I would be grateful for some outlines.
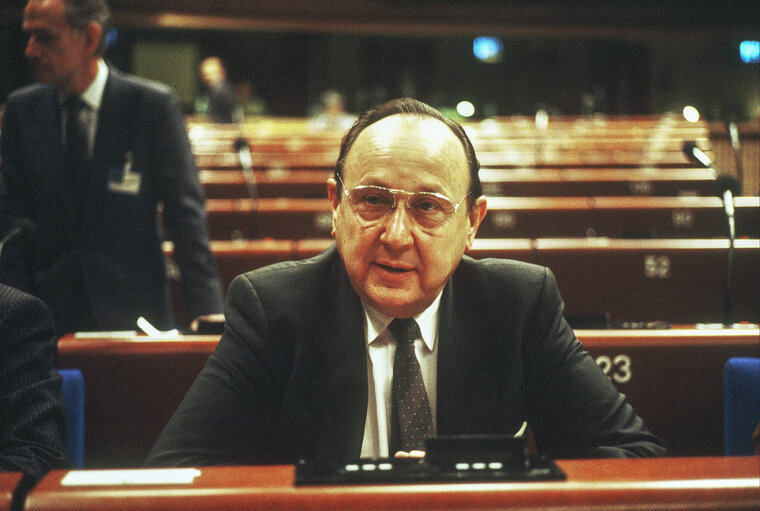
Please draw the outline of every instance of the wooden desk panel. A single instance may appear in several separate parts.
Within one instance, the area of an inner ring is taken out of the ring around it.
[[[21,473],[9,472],[0,472],[0,511],[10,511],[13,498],[13,493],[21,479],[22,475]]]
[[[568,315],[609,314],[612,322],[643,321],[664,321],[683,324],[723,322],[724,294],[728,242],[724,240],[620,240],[598,238],[594,239],[535,239],[535,247],[538,263],[550,267],[557,278]],[[733,320],[760,323],[760,242],[756,240],[736,240],[732,294]]]
[[[580,168],[542,169],[525,168],[505,169],[484,168],[479,172],[484,193],[488,196],[515,197],[576,196],[680,196],[687,195],[712,196],[715,181],[713,172],[708,169],[666,169],[646,168],[624,169],[611,168],[589,169]],[[306,170],[282,170],[278,171],[258,170],[253,173],[257,196],[263,198],[291,197],[296,198],[323,198],[327,197],[326,180],[334,174],[331,170],[310,169]],[[249,192],[242,170],[201,170],[199,176],[207,198],[212,199],[249,198]]]
[[[138,467],[142,465],[150,449],[218,342],[218,337],[206,337],[202,336],[165,340],[133,336],[116,339],[100,338],[86,339],[67,336],[58,341],[58,366],[64,368],[77,368],[82,371],[85,382],[85,466],[89,468],[98,467]]]
[[[279,198],[277,199],[261,199],[255,202],[249,199],[214,199],[206,201],[206,207],[210,237],[214,240],[251,239],[256,232],[260,238],[288,239],[297,239],[323,237],[330,237],[332,219],[329,201],[325,198],[319,199],[297,199]]]
[[[515,197],[578,196],[671,196],[692,195],[711,196],[714,183],[714,173],[708,169],[674,169],[640,168],[627,169],[615,168],[573,168],[543,169],[523,168],[505,169],[483,168],[480,172],[480,178],[484,193],[488,196]]]
[[[709,329],[596,331],[578,330],[577,335],[600,365],[609,357],[608,373],[614,383],[626,396],[653,431],[665,439],[671,456],[722,455],[722,366],[729,356],[758,356],[760,331],[755,330]],[[76,367],[84,373],[86,398],[85,415],[86,467],[140,467],[155,441],[218,342],[218,336],[196,336],[161,339],[139,337],[80,339],[67,336],[58,341],[59,367]],[[627,369],[621,362],[621,355],[629,358]]]
[[[676,324],[714,323],[723,321],[724,288],[728,241],[719,239],[701,240],[621,240],[601,238],[561,239],[493,239],[477,238],[469,255],[476,258],[490,257],[515,259],[546,265],[555,273],[566,307],[565,312],[569,316],[609,314],[612,322],[665,321]],[[313,257],[332,243],[330,238],[325,239],[212,241],[211,246],[217,262],[223,289],[227,289],[233,278],[239,274],[275,262]],[[760,240],[736,240],[732,294],[733,320],[760,323]],[[172,294],[177,305],[180,301],[179,282],[172,281]],[[167,243],[165,251],[169,256],[172,250]]]
[[[725,237],[728,231],[722,201],[715,197],[490,197],[488,201],[488,213],[477,232],[479,238],[537,238],[603,236],[618,238],[702,238]],[[328,199],[263,198],[255,202],[249,199],[210,199],[206,201],[210,237],[217,240],[243,238],[250,238],[258,228],[259,237],[269,237],[277,239],[298,239],[330,236],[331,222],[330,205]],[[760,234],[760,200],[756,197],[738,197],[736,201],[736,231],[738,237],[757,238]]]
[[[294,466],[228,467],[202,467],[193,483],[186,485],[132,485],[89,487],[63,487],[59,482],[68,472],[62,471],[51,472],[31,493],[26,502],[26,511],[51,511],[108,509],[113,511],[141,509],[154,511],[188,509],[198,511],[223,509],[227,511],[261,509],[296,510],[426,510],[569,509],[604,510],[616,509],[635,510],[757,510],[760,457],[738,458],[677,458],[626,460],[560,460],[556,462],[567,475],[567,481],[451,484],[411,484],[348,486],[294,486]]]
[[[331,153],[272,153],[252,154],[253,169],[272,170],[305,169],[333,169],[337,160],[338,152],[337,145],[335,150]],[[236,152],[211,152],[209,153],[199,153],[195,154],[196,163],[199,168],[218,169],[241,169],[240,161]]]
[[[653,433],[662,438],[670,453],[681,456],[723,455],[723,366],[728,359],[735,356],[760,357],[760,329],[748,329],[699,330],[689,329],[647,330],[577,330],[576,334],[585,347]]]
[[[310,170],[254,171],[253,179],[258,198],[274,198],[283,197],[323,199],[327,197],[327,189],[326,180],[332,176],[332,171],[317,169]],[[243,172],[238,170],[202,170],[199,175],[199,179],[204,188],[205,194],[208,199],[226,199],[249,198],[249,192]]]

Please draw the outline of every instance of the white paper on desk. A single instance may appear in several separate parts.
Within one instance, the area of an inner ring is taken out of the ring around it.
[[[61,480],[61,486],[102,486],[125,485],[160,485],[191,484],[195,478],[201,475],[201,471],[194,468],[182,468],[180,469],[141,469],[119,470],[94,470],[70,471]]]
[[[136,336],[138,331],[132,330],[130,331],[89,331],[75,332],[74,335],[75,338],[119,338]]]

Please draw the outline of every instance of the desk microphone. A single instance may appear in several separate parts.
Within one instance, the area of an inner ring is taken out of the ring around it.
[[[725,286],[724,321],[724,325],[731,325],[731,296],[734,250],[735,232],[734,203],[733,196],[741,194],[741,186],[738,180],[732,176],[718,173],[711,159],[700,149],[696,145],[695,141],[685,141],[682,150],[691,161],[699,163],[715,172],[716,178],[713,187],[714,194],[722,199],[729,230],[729,245]]]
[[[740,182],[742,182],[744,173],[743,170],[739,130],[736,122],[732,120],[728,121],[726,126],[730,139],[733,153],[734,153],[737,175]]]
[[[724,209],[729,227],[729,237],[732,241],[735,237],[734,203],[733,197],[741,194],[741,186],[738,180],[732,176],[718,172],[709,156],[698,147],[694,141],[685,141],[682,149],[691,162],[699,163],[705,167],[709,168],[715,172],[716,178],[713,187],[714,194],[723,199]]]
[[[253,202],[255,207],[258,199],[257,185],[253,168],[253,163],[249,144],[245,138],[239,136],[234,143],[234,149],[238,156],[249,197]],[[257,238],[259,233],[258,218],[256,212],[256,207],[253,208],[252,229],[251,233],[253,238]]]

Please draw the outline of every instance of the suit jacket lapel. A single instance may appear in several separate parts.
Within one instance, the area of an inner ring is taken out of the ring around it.
[[[76,220],[76,206],[82,199],[75,194],[71,184],[65,164],[62,144],[61,107],[60,107],[57,87],[50,87],[46,89],[44,99],[36,104],[35,111],[31,112],[31,117],[34,127],[32,131],[36,136],[34,143],[39,151],[39,161],[44,163],[38,168],[43,169],[44,175],[38,178],[47,181],[56,195],[61,195],[60,205],[63,210],[62,213],[72,221]]]
[[[313,399],[316,429],[315,434],[315,450],[317,457],[327,460],[356,460],[360,455],[363,438],[368,398],[367,372],[363,312],[359,299],[349,282],[343,267],[337,256],[333,276],[337,283],[335,296],[332,301],[334,314],[327,324],[329,332],[322,340],[323,369],[316,379]]]
[[[90,172],[90,190],[103,190],[106,186],[108,168],[112,165],[124,165],[124,154],[119,154],[119,148],[128,145],[124,141],[130,139],[130,133],[133,126],[132,120],[136,106],[130,99],[128,94],[124,94],[125,88],[125,82],[113,68],[109,68],[109,73],[104,90],[98,115],[97,129]]]
[[[497,361],[494,335],[490,330],[489,322],[478,300],[477,292],[473,293],[471,283],[459,283],[454,276],[444,288],[439,315],[439,335],[437,385],[437,434],[469,434],[494,432],[502,426],[497,419],[498,380],[500,368]]]

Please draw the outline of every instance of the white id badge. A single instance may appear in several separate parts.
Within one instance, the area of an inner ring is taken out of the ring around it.
[[[132,164],[133,156],[131,151],[125,152],[125,162],[122,167],[116,166],[110,167],[108,173],[108,190],[112,192],[133,195],[137,195],[140,191],[142,176],[141,172],[132,170]]]

